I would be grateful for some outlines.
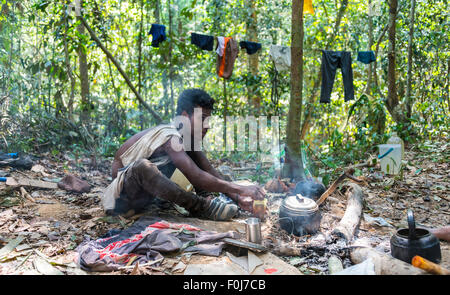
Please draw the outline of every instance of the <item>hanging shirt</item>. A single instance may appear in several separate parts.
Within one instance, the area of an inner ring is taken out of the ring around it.
[[[149,33],[150,34],[153,36],[151,45],[154,47],[159,47],[159,44],[164,41],[166,40],[166,33],[165,29],[166,29],[164,25],[156,24],[152,24],[151,29]]]
[[[374,51],[359,51],[358,53],[357,60],[365,64],[371,64],[369,63],[376,61]]]
[[[238,43],[242,49],[246,49],[247,54],[251,55],[255,53],[262,48],[261,44],[259,43],[252,42],[248,41],[242,41]]]
[[[275,64],[275,67],[277,71],[282,71],[289,70],[291,65],[291,48],[289,47],[280,46],[276,45],[271,45],[269,53],[271,57]]]
[[[218,76],[227,79],[231,76],[233,70],[234,64],[239,52],[238,44],[233,38],[229,37],[218,37],[218,44],[216,52],[217,52],[218,56],[217,55],[216,69]]]
[[[212,36],[199,34],[195,33],[191,33],[191,43],[203,50],[212,51],[213,49],[214,41],[214,37]]]

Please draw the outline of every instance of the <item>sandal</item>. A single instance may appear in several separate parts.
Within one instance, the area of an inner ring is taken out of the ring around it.
[[[237,205],[233,204],[228,204],[220,201],[219,198],[213,198],[215,199],[211,200],[206,210],[202,215],[206,218],[216,221],[226,221],[230,220],[237,215],[239,209]]]

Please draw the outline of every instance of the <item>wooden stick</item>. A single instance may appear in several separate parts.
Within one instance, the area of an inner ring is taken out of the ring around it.
[[[363,193],[361,188],[359,185],[352,183],[347,184],[352,188],[346,192],[348,197],[347,202],[347,207],[343,217],[335,229],[333,230],[332,235],[337,238],[343,238],[347,241],[351,241],[357,226],[359,224],[360,218],[362,211],[363,205],[362,201],[363,197]]]
[[[351,168],[347,170],[335,180],[331,186],[325,191],[316,203],[319,206],[335,191],[339,184],[341,182],[347,177],[353,180],[359,182],[363,182],[359,180],[355,178],[354,178],[352,174],[353,174],[355,170],[352,168]]]
[[[125,80],[127,84],[133,92],[139,101],[153,116],[157,121],[157,123],[161,123],[162,122],[162,118],[146,103],[133,85],[128,77],[122,68],[116,60],[112,55],[103,45],[94,32],[87,23],[85,19],[80,15],[79,14],[78,18],[86,28],[88,31],[91,37],[113,63],[119,71],[122,76]]]
[[[430,261],[420,256],[417,255],[413,257],[412,261],[412,265],[416,267],[426,271],[433,274],[442,275],[450,275],[450,271],[437,264]]]
[[[359,247],[351,251],[350,255],[352,262],[356,264],[361,263],[367,259],[371,258],[373,262],[375,267],[375,271],[376,275],[421,275],[426,274],[426,272],[407,263],[380,252],[377,251],[370,248],[365,248]]]

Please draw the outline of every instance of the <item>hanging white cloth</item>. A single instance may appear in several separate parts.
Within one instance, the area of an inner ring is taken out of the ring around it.
[[[291,65],[291,48],[277,45],[271,45],[270,48],[270,52],[269,52],[272,59],[275,63],[276,70],[278,71],[282,71],[289,70]]]
[[[225,37],[217,37],[218,41],[218,46],[216,51],[219,56],[223,56],[224,52],[225,41]]]

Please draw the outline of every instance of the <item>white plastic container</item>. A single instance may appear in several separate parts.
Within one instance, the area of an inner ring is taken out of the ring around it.
[[[396,132],[392,132],[392,136],[387,140],[386,144],[399,144],[401,145],[402,153],[402,161],[405,157],[404,152],[404,141],[398,136]]]
[[[399,173],[401,168],[402,162],[401,163],[402,157],[402,148],[400,144],[382,144],[378,145],[379,149],[379,155],[381,170],[386,174],[391,174],[395,175]]]

